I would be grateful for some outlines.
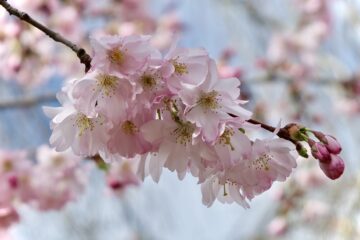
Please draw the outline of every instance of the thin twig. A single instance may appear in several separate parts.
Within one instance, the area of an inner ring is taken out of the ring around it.
[[[287,83],[287,84],[295,82],[296,80],[290,77],[286,76],[279,75],[275,73],[268,73],[270,74],[266,74],[255,76],[253,76],[242,80],[247,83],[245,84],[258,85],[266,84],[281,83]],[[338,85],[343,85],[349,82],[353,81],[354,76],[347,76],[343,78],[316,78],[311,80],[304,80],[304,83],[305,82],[312,85],[327,86]]]
[[[36,105],[46,102],[49,102],[57,100],[56,98],[56,94],[54,93],[49,93],[47,94],[42,94],[44,95],[26,97],[21,99],[17,99],[4,101],[0,102],[0,110],[3,110],[11,108],[27,108]]]
[[[85,72],[89,71],[91,67],[91,60],[92,60],[90,56],[83,48],[79,47],[75,44],[61,36],[60,34],[49,29],[49,28],[35,20],[26,13],[19,10],[13,7],[5,0],[0,0],[0,5],[4,7],[8,12],[10,15],[14,15],[18,17],[20,19],[39,29],[55,41],[59,42],[65,45],[75,52],[80,60],[81,63],[85,65]]]
[[[250,119],[246,121],[252,124],[260,125],[261,127],[262,128],[270,132],[274,132],[276,129],[276,128],[266,124],[258,121],[254,119]],[[280,128],[277,134],[279,137],[285,139],[294,143],[294,142],[291,138],[289,132],[284,128]]]

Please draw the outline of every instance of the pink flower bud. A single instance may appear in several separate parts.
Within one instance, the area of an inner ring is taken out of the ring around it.
[[[19,183],[17,176],[12,175],[12,177],[11,175],[8,179],[8,183],[9,185],[12,189],[16,189],[18,187]]]
[[[331,161],[328,163],[324,163],[320,162],[320,167],[327,177],[328,177],[333,180],[337,179],[338,178],[343,174],[345,166],[344,163],[343,159],[339,156],[337,155],[331,154]]]
[[[324,163],[329,163],[331,159],[330,158],[330,154],[328,150],[324,144],[317,142],[311,147],[312,153],[312,155],[321,162]]]
[[[318,140],[319,140],[324,143],[327,143],[327,141],[325,137],[325,134],[321,133],[323,132],[316,131],[312,131],[312,132]]]
[[[342,149],[341,146],[335,138],[331,136],[327,135],[326,134],[325,138],[327,142],[326,143],[326,147],[330,153],[337,154],[339,154],[340,153]]]
[[[124,186],[124,184],[118,180],[110,180],[108,181],[108,185],[111,189],[115,190],[119,190],[123,188]]]

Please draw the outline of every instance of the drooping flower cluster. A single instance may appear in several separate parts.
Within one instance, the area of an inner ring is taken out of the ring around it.
[[[216,198],[223,202],[231,202],[235,201],[243,206],[248,207],[247,199],[251,199],[271,187],[272,183],[277,180],[284,181],[296,165],[294,150],[294,146],[284,139],[274,138],[251,141],[244,131],[254,126],[246,122],[252,114],[241,106],[246,102],[240,100],[240,81],[236,78],[220,79],[215,62],[204,49],[183,49],[172,47],[164,57],[158,50],[151,46],[149,36],[105,36],[92,39],[94,53],[91,70],[82,78],[69,81],[58,96],[62,106],[58,108],[45,108],[46,114],[52,118],[51,125],[53,131],[49,142],[59,151],[71,148],[76,155],[91,156],[99,153],[105,161],[121,161],[125,158],[141,158],[137,171],[142,178],[149,175],[158,182],[163,168],[176,172],[181,180],[189,172],[202,183],[203,203],[210,206]]]

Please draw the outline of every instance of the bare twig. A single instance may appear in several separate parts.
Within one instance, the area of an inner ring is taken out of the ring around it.
[[[14,15],[18,17],[20,19],[39,29],[55,41],[59,42],[65,45],[75,52],[80,60],[81,63],[85,65],[85,72],[89,71],[91,67],[91,60],[92,60],[89,54],[82,48],[77,46],[77,45],[66,39],[58,33],[51,30],[28,15],[27,13],[19,11],[19,10],[11,6],[7,1],[8,0],[0,0],[0,5],[4,7],[8,12],[10,15]]]
[[[276,129],[276,128],[266,124],[258,121],[254,119],[250,119],[246,121],[252,124],[260,125],[261,127],[262,128],[270,132],[274,132]],[[294,142],[290,137],[289,131],[284,128],[280,128],[277,134],[279,137],[290,141],[294,143]]]
[[[264,74],[257,76],[250,77],[242,80],[247,83],[245,84],[258,85],[266,84],[279,83],[285,83],[289,84],[295,82],[296,80],[288,76],[282,75],[275,73],[266,73],[268,74]],[[331,86],[342,85],[353,80],[354,76],[345,76],[347,77],[339,78],[340,77],[334,78],[317,78],[310,80],[304,80],[304,83],[305,82],[312,85],[325,86]]]
[[[0,102],[0,110],[2,110],[12,108],[27,108],[36,105],[46,102],[56,101],[56,94],[54,93],[49,93],[47,94],[43,94],[43,95],[27,97],[20,99],[9,100]]]

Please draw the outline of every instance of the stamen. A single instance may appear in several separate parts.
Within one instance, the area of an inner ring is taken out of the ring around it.
[[[175,58],[174,60],[172,60],[173,65],[175,69],[175,73],[178,75],[188,74],[189,73],[188,70],[187,65],[183,63],[179,63]]]
[[[193,133],[194,133],[195,128],[192,123],[188,122],[184,123],[179,124],[179,127],[174,130],[173,133],[175,136],[177,144],[178,143],[185,145],[191,142]]]
[[[123,131],[126,135],[133,135],[139,131],[139,130],[134,123],[128,120],[124,122],[121,127]]]
[[[94,128],[94,124],[92,120],[93,119],[88,118],[85,114],[79,113],[75,122],[79,130],[79,137],[83,135],[84,132],[88,130],[92,131]]]
[[[265,153],[266,154],[263,154],[259,157],[251,162],[252,167],[253,167],[257,170],[263,170],[268,171],[270,169],[269,164],[268,162],[274,157],[270,155]]]
[[[223,133],[219,138],[219,143],[225,145],[229,145],[232,151],[235,150],[235,149],[231,143],[231,138],[234,134],[235,133],[233,129],[227,128],[226,128]]]
[[[11,160],[5,160],[3,163],[3,167],[2,165],[4,172],[8,172],[12,170],[13,170],[13,162],[12,164]]]
[[[98,81],[97,82],[98,87],[101,89],[106,96],[110,96],[115,92],[119,79],[118,77],[106,74],[98,74],[96,78],[97,78]]]
[[[60,156],[55,156],[52,163],[53,163],[54,166],[61,166],[65,160],[63,156],[59,155]]]
[[[223,188],[223,196],[227,196],[228,194],[226,191],[226,187],[224,183]]]
[[[154,88],[156,86],[157,82],[155,76],[150,74],[145,74],[141,76],[140,81],[140,82],[142,86],[145,90],[150,90]]]
[[[219,93],[213,90],[214,91],[212,91],[208,93],[201,93],[198,101],[197,102],[200,106],[206,110],[215,110],[219,108],[219,98],[218,100]]]
[[[119,48],[115,48],[109,51],[108,52],[108,59],[109,59],[111,63],[119,65],[122,65],[124,63],[125,59],[125,55]]]

